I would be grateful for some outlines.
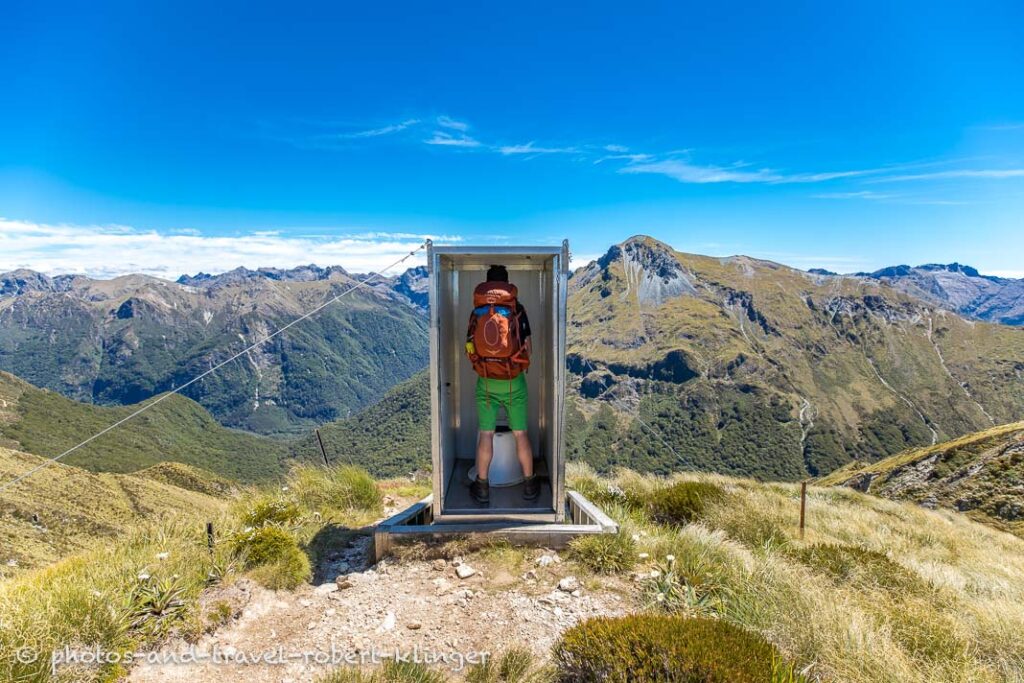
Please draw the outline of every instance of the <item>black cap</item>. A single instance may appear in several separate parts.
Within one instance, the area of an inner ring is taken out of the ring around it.
[[[508,282],[508,273],[506,267],[502,265],[491,265],[487,271],[486,280],[489,281],[493,281]]]

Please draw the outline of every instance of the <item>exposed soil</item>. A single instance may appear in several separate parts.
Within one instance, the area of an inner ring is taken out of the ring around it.
[[[315,573],[320,585],[304,586],[295,591],[269,591],[243,579],[230,586],[213,588],[203,598],[203,611],[221,616],[224,624],[197,642],[194,651],[198,657],[219,655],[232,662],[164,663],[137,663],[127,679],[135,683],[169,682],[312,682],[336,666],[350,666],[362,656],[365,665],[372,666],[374,653],[382,657],[398,651],[410,655],[450,657],[445,672],[457,678],[458,653],[467,658],[484,653],[498,654],[512,645],[526,647],[543,660],[563,629],[593,616],[622,614],[633,609],[631,585],[620,578],[569,579],[575,570],[551,551],[527,548],[525,562],[518,566],[522,556],[515,552],[467,553],[466,558],[430,558],[430,552],[407,551],[402,559],[390,559],[370,567],[372,537],[356,536],[331,553]],[[276,652],[287,660],[283,663],[239,664],[240,656],[254,657]],[[170,643],[156,655],[190,655],[190,644],[180,641]],[[335,666],[325,662],[333,657]]]

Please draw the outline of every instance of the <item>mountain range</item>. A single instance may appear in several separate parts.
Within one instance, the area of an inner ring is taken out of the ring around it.
[[[853,459],[872,459],[1021,418],[1024,406],[1024,328],[973,321],[873,278],[825,276],[747,257],[717,258],[679,253],[659,241],[640,236],[613,247],[601,258],[576,271],[569,284],[569,362],[580,397],[578,427],[570,431],[576,454],[603,469],[624,465],[657,471],[694,468],[788,479],[828,472]]]
[[[1019,419],[1024,412],[1024,330],[1013,325],[988,323],[951,310],[976,300],[947,283],[965,279],[998,285],[1008,301],[1015,281],[985,277],[964,266],[904,268],[846,276],[800,270],[743,256],[719,258],[680,253],[650,237],[638,236],[617,245],[570,276],[568,335],[570,383],[566,434],[570,455],[606,471],[622,465],[658,473],[693,468],[779,480],[822,475],[854,460],[867,461]],[[175,386],[362,278],[338,268],[238,269],[219,275],[184,276],[174,283],[136,275],[103,282],[77,276],[48,277],[25,270],[0,276],[0,368],[75,399],[108,405],[134,403]],[[429,466],[426,425],[429,405],[425,374],[401,384],[426,365],[426,270],[420,266],[359,291],[185,392],[224,425],[264,434],[301,437],[284,450],[305,457],[317,457],[319,449],[309,430],[319,424],[332,457],[363,460],[375,473],[390,476]],[[946,283],[945,298],[916,291],[927,276]],[[998,309],[1010,321],[1012,306],[973,306],[978,315]]]
[[[216,276],[202,274],[172,282],[136,275],[100,281],[80,276],[48,276],[25,270],[0,275],[0,369],[77,400],[112,406],[135,403],[179,386],[302,314],[349,289],[362,279],[340,269],[311,266],[289,270],[241,268]],[[222,424],[264,434],[302,434],[311,426],[356,412],[396,383],[424,367],[427,361],[426,323],[413,272],[354,291],[293,330],[250,352],[182,392],[209,410]]]
[[[957,263],[945,264],[926,264],[914,267],[903,265],[888,267],[872,272],[856,272],[852,277],[866,278],[882,282],[933,305],[944,308],[974,319],[1012,325],[1024,325],[1024,279],[1006,278],[980,274],[975,268]],[[811,273],[838,276],[834,272],[812,268]]]

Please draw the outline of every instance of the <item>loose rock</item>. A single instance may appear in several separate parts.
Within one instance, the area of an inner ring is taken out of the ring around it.
[[[579,589],[580,585],[578,579],[574,576],[567,576],[559,581],[558,585],[558,589],[564,592],[571,593]]]

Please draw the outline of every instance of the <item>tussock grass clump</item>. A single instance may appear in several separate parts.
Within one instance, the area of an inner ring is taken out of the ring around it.
[[[707,506],[725,499],[725,491],[719,486],[710,482],[694,481],[679,481],[655,491],[648,502],[648,509],[652,519],[661,524],[685,525],[694,522],[702,517]]]
[[[537,667],[532,653],[524,647],[513,647],[497,656],[489,657],[485,662],[473,665],[467,669],[465,680],[469,683],[552,683],[557,680],[554,670],[550,667]]]
[[[566,631],[554,648],[553,655],[560,681],[568,682],[613,681],[678,681],[698,683],[762,683],[780,680],[780,656],[776,648],[759,635],[724,621],[700,618],[686,618],[649,614],[640,614],[623,617],[590,619]]]
[[[302,516],[302,512],[298,505],[292,501],[272,498],[258,498],[242,513],[242,522],[245,526],[254,527],[261,527],[268,524],[280,524],[285,525],[294,523]]]
[[[375,481],[364,469],[351,465],[344,465],[327,468],[308,465],[301,465],[292,470],[288,477],[289,490],[304,508],[327,515],[338,512],[351,512],[356,511],[377,514],[382,511],[382,496]]]
[[[611,479],[599,477],[588,465],[581,463],[570,463],[568,467],[571,486],[591,501],[603,507],[617,506],[630,510],[642,510],[655,487],[648,478],[628,470],[619,470],[615,478]]]
[[[145,648],[172,633],[187,629],[195,610],[197,596],[207,584],[212,565],[225,562],[231,551],[227,544],[216,546],[212,558],[206,548],[204,528],[199,524],[170,524],[160,527],[139,527],[118,541],[65,559],[46,567],[0,583],[0,681],[50,681],[50,652],[78,644],[113,653]],[[117,664],[58,671],[58,680],[73,680],[77,683],[116,679],[121,670]],[[40,655],[36,662],[18,662],[18,648],[28,648]],[[227,520],[218,520],[218,527],[223,528]]]
[[[790,554],[809,567],[827,575],[837,584],[857,583],[870,586],[875,586],[898,593],[924,594],[930,591],[930,586],[918,576],[880,552],[857,546],[819,543],[802,548],[792,549]]]
[[[637,551],[636,544],[631,537],[621,531],[615,534],[601,534],[581,536],[571,541],[569,548],[569,556],[591,571],[602,574],[610,574],[624,572],[633,568],[637,560]]]
[[[245,568],[252,570],[251,575],[261,584],[272,589],[293,589],[311,577],[311,566],[308,558],[299,545],[294,535],[279,526],[264,526],[242,532],[236,537],[234,542],[236,553],[242,560]]]
[[[408,662],[398,662],[390,660],[371,672],[366,672],[350,667],[340,668],[318,679],[316,683],[445,683],[446,678],[440,671],[431,669],[420,663]]]

